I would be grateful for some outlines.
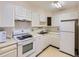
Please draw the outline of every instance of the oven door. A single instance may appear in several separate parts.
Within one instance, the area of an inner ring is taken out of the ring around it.
[[[18,43],[18,55],[19,57],[23,57],[24,56],[25,57],[31,54],[35,51],[33,41],[35,40],[31,39],[28,39],[30,40],[23,41]]]

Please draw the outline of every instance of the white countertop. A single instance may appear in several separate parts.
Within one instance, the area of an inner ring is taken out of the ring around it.
[[[0,43],[0,48],[2,48],[6,46],[11,45],[17,43],[17,41],[13,39],[7,39],[7,41],[2,43]]]
[[[59,32],[49,32],[45,34],[37,34],[40,32],[36,31],[34,31],[30,33],[34,36],[32,37],[42,36],[51,35],[49,36],[59,35]]]
[[[6,46],[11,45],[19,42],[17,41],[12,38],[11,39],[7,39],[7,41],[2,43],[0,43],[0,48],[2,48]],[[33,37],[43,36],[47,36],[45,35],[49,36],[47,35],[54,36],[54,34],[60,34],[57,32],[49,32],[46,34],[38,34],[38,32],[34,32],[36,31],[30,33],[34,36]]]

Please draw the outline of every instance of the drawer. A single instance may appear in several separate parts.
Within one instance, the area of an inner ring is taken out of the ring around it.
[[[7,52],[12,50],[18,47],[17,46],[16,44],[2,48],[0,48],[0,55]]]
[[[13,50],[8,52],[1,55],[0,56],[1,57],[17,57],[17,49],[15,49]]]

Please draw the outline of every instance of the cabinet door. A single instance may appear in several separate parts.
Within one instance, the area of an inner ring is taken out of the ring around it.
[[[25,8],[21,6],[15,6],[15,18],[21,20],[26,18],[26,8]]]
[[[35,38],[35,46],[36,54],[40,53],[44,48],[44,43],[45,45],[43,38],[40,36],[39,36]]]
[[[50,32],[48,36],[45,37],[47,37],[46,41],[47,40],[48,45],[52,45],[58,47],[59,47],[60,43],[60,37],[59,33],[51,33],[50,35]]]
[[[21,11],[22,7],[20,6],[15,6],[15,16],[21,16],[22,12],[22,9]]]
[[[0,8],[1,13],[0,11],[0,15],[1,19],[0,17],[1,20],[0,24],[1,22],[0,27],[13,27],[14,25],[14,15],[13,11],[14,13],[13,9],[14,11],[14,6],[12,5],[6,4],[8,5],[1,5],[2,7],[2,11]]]
[[[4,16],[4,22],[5,26],[8,26],[6,27],[10,26],[14,26],[14,6],[13,5],[9,5],[5,7],[5,12],[4,10],[5,16],[4,14],[5,18]]]
[[[48,45],[50,45],[52,42],[52,36],[54,35],[50,35],[50,34],[46,36],[46,40]]]
[[[46,42],[45,38],[46,40],[45,36],[40,36],[42,37],[39,37],[41,44],[40,42],[40,46],[41,52],[45,47],[46,49]]]
[[[52,19],[52,26],[55,26],[53,27],[58,26],[60,25],[60,20],[59,16],[53,16]]]
[[[14,50],[7,52],[1,55],[0,56],[3,57],[17,57],[17,49],[14,49]]]
[[[3,17],[4,7],[3,3],[0,3],[0,27],[4,26],[3,25]]]
[[[42,43],[40,39],[41,38],[36,37],[35,43],[35,47],[36,53],[37,55],[40,51],[41,53],[41,47]]]
[[[32,12],[32,26],[39,26],[40,22],[39,18],[39,14]]]
[[[0,48],[0,55],[12,50],[17,48],[16,44],[2,48]]]
[[[47,47],[49,45],[48,42],[49,39],[48,38],[46,34],[42,39],[43,39],[43,49]]]
[[[40,15],[40,22],[46,22],[47,20],[45,15]]]
[[[45,36],[38,36],[40,37],[35,37],[34,45],[35,49],[35,54],[34,52],[31,56],[30,54],[30,57],[34,57],[39,53],[45,48],[48,46],[47,39],[46,41],[47,37]]]
[[[26,9],[26,20],[31,21],[31,10]]]
[[[60,39],[59,34],[55,34],[51,39],[51,45],[58,47],[60,46]]]

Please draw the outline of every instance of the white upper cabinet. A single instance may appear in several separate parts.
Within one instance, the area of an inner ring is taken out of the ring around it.
[[[29,10],[25,8],[22,6],[15,6],[15,19],[18,20],[16,19],[21,20],[26,20],[31,21],[31,10]]]
[[[24,7],[20,6],[15,6],[15,19],[21,20],[26,19],[26,9]]]
[[[31,21],[31,10],[27,9],[26,10],[26,20]]]
[[[47,20],[45,15],[40,15],[40,22],[46,22]]]
[[[32,12],[32,26],[34,27],[35,26],[39,26],[40,24],[40,20],[39,19],[40,17],[38,13]]]
[[[58,16],[53,16],[52,19],[52,26],[54,26],[55,27],[60,25],[60,20]]]
[[[7,4],[3,4],[1,5],[0,6],[0,27],[13,27],[14,25],[14,10],[13,12],[14,8],[13,7],[15,6]]]

